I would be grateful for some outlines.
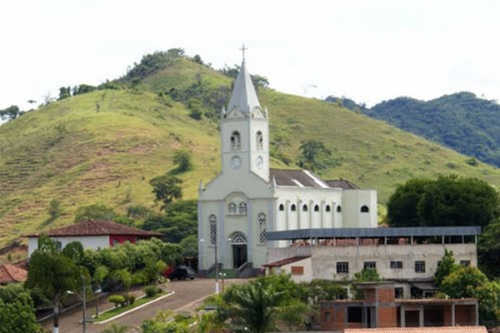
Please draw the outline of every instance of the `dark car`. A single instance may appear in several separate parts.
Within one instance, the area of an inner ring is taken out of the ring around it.
[[[170,273],[168,277],[171,280],[177,279],[180,280],[184,280],[188,279],[192,280],[195,278],[196,274],[194,270],[190,267],[186,266],[179,266]]]

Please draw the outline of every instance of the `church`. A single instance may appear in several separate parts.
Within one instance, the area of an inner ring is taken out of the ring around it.
[[[257,274],[267,262],[270,248],[285,248],[293,245],[291,240],[268,241],[269,232],[287,231],[326,230],[336,228],[377,228],[377,192],[373,190],[363,190],[345,180],[324,181],[312,172],[300,169],[270,169],[270,144],[269,122],[270,113],[266,107],[261,107],[244,58],[227,108],[223,108],[220,115],[221,155],[222,169],[220,173],[205,185],[200,181],[198,205],[199,259],[198,267],[200,275],[206,275],[217,267],[227,269],[237,269],[246,275]]]

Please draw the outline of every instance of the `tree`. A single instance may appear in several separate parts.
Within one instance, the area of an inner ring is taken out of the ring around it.
[[[182,198],[182,189],[180,184],[182,184],[182,180],[178,178],[166,175],[162,175],[154,178],[150,180],[150,184],[153,188],[153,192],[155,195],[155,202],[161,201],[163,204],[160,209],[162,210],[166,209],[168,205],[176,199]]]
[[[15,119],[22,114],[18,106],[14,105],[13,105],[9,107],[0,111],[0,118],[3,120],[13,120]]]
[[[179,149],[174,152],[172,159],[173,163],[178,165],[177,171],[182,172],[184,172],[192,169],[193,165],[191,159],[191,155],[189,151],[183,149]]]
[[[48,212],[52,219],[55,219],[60,216],[62,212],[62,207],[61,209],[60,202],[56,199],[52,199],[50,202],[48,210]]]
[[[445,277],[441,284],[441,290],[452,298],[477,298],[479,302],[479,317],[481,324],[489,326],[496,323],[500,318],[498,318],[500,301],[500,286],[498,282],[490,282],[484,273],[481,272],[478,268],[470,266],[464,267],[461,266]]]
[[[445,248],[445,253],[440,264],[438,266],[434,275],[434,281],[437,286],[440,287],[444,279],[453,272],[460,267],[459,265],[455,263],[455,259],[453,255],[453,251],[449,251]]]
[[[114,219],[117,215],[112,208],[110,208],[104,205],[98,204],[91,204],[93,205],[79,207],[76,211],[74,221],[75,223],[92,220],[95,221],[103,220],[110,221]]]
[[[426,179],[410,179],[404,185],[399,185],[389,199],[387,206],[387,223],[392,227],[415,227],[421,225],[421,220],[417,210],[418,203],[425,191],[425,187],[433,181]]]
[[[302,167],[310,168],[314,170],[318,168],[320,160],[324,160],[326,157],[331,156],[330,150],[320,141],[312,139],[313,140],[307,140],[302,142],[300,148],[301,152],[299,164]]]
[[[278,313],[278,308],[281,294],[275,291],[272,285],[264,286],[258,282],[256,283],[250,283],[243,285],[239,288],[230,288],[223,296],[225,303],[229,305],[227,314],[230,319],[230,326],[235,331],[247,330],[254,333],[263,333],[274,328],[274,323]]]
[[[477,249],[478,251],[478,263],[481,270],[491,278],[500,277],[500,265],[498,265],[498,258],[500,258],[500,220],[496,219],[487,226],[479,237]]]
[[[119,325],[113,323],[110,327],[102,331],[102,333],[125,333],[129,331],[129,329],[127,326]]]
[[[71,88],[69,87],[60,87],[59,91],[59,99],[57,100],[62,100],[71,97]]]
[[[0,316],[1,320],[0,333],[23,333],[27,332],[40,333],[43,331],[42,327],[37,323],[33,301],[27,291],[19,285],[11,285],[4,287],[0,287]]]
[[[53,332],[58,333],[59,321],[59,310],[61,302],[67,295],[68,290],[74,291],[81,286],[81,276],[88,276],[86,269],[77,265],[76,261],[83,256],[83,248],[79,242],[72,242],[67,245],[68,250],[64,251],[59,249],[56,243],[45,235],[40,235],[38,242],[38,249],[34,251],[30,258],[28,276],[24,286],[29,289],[38,289],[42,291],[47,298],[51,301],[54,311],[54,315],[53,319],[54,327]]]
[[[434,180],[413,179],[398,187],[396,191],[390,198],[388,204],[388,221],[390,226],[480,226],[485,227],[491,221],[499,216],[499,206],[500,200],[497,191],[487,183],[475,178],[462,178],[455,175],[441,176]]]

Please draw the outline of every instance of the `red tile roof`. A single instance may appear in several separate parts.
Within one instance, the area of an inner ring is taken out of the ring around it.
[[[130,227],[122,224],[109,221],[85,221],[57,229],[49,230],[42,233],[52,237],[61,236],[91,236],[114,235],[145,236],[146,237],[160,237],[161,234]],[[28,235],[28,237],[38,237],[41,233]]]
[[[444,327],[407,327],[385,328],[372,328],[358,329],[354,328],[350,329],[344,329],[344,333],[428,333],[426,332],[433,333],[486,333],[488,332],[485,326],[446,326]]]
[[[0,284],[5,284],[25,281],[27,277],[27,271],[10,264],[4,264],[0,265]]]

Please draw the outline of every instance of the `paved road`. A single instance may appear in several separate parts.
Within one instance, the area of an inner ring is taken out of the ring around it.
[[[192,281],[174,281],[169,284],[169,289],[175,291],[176,294],[153,303],[106,324],[87,324],[87,333],[99,333],[114,323],[131,327],[139,327],[143,321],[149,318],[154,318],[159,310],[164,311],[170,309],[176,311],[189,311],[193,312],[202,303],[203,299],[214,292],[214,279],[196,279]],[[78,323],[82,317],[82,311],[81,306],[64,313],[60,318],[60,333],[78,333],[82,332],[82,325]],[[52,328],[52,319],[48,319],[42,322],[43,326],[51,330]],[[226,285],[233,283],[242,283],[246,280],[228,280],[224,281]],[[91,305],[86,309],[90,315],[95,313],[95,305]],[[113,305],[100,303],[102,309]]]

